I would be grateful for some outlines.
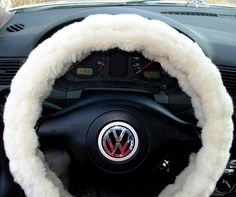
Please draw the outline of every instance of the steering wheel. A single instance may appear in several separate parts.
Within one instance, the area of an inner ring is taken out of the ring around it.
[[[51,147],[65,149],[76,164],[74,164],[79,176],[88,179],[89,183],[99,188],[98,192],[101,196],[118,194],[124,196],[124,194],[131,193],[136,188],[144,183],[170,151],[177,150],[186,149],[194,151],[198,150],[201,144],[199,137],[194,127],[176,117],[154,101],[143,96],[139,96],[131,93],[127,94],[116,93],[91,96],[80,100],[75,106],[48,117],[42,121],[38,129],[38,135],[44,145]],[[121,187],[116,186],[121,185]]]
[[[56,33],[33,50],[27,61],[18,72],[12,81],[11,90],[5,106],[4,119],[5,126],[4,133],[5,152],[8,158],[11,172],[15,180],[24,189],[26,196],[70,196],[54,173],[49,168],[45,161],[43,153],[39,150],[38,135],[42,141],[51,142],[50,146],[64,147],[78,165],[78,170],[85,174],[105,190],[111,190],[115,193],[127,192],[128,188],[122,189],[118,186],[119,182],[110,180],[122,180],[125,185],[133,186],[162,160],[169,151],[183,147],[195,150],[202,146],[197,154],[191,156],[189,166],[176,178],[175,183],[168,186],[158,195],[162,197],[180,196],[182,197],[209,196],[213,191],[216,183],[222,174],[228,160],[232,138],[233,124],[231,118],[233,111],[232,101],[223,85],[219,71],[204,54],[198,45],[185,36],[161,21],[147,19],[137,15],[95,15],[88,17],[81,22],[75,23],[64,28]],[[89,55],[92,51],[107,50],[112,48],[119,48],[126,51],[140,51],[148,59],[160,62],[163,68],[171,75],[177,78],[180,86],[191,98],[198,124],[202,128],[201,142],[193,126],[179,119],[164,108],[149,98],[133,94],[116,94],[96,95],[80,100],[76,106],[61,112],[43,121],[35,132],[35,126],[40,116],[44,99],[49,95],[55,80],[66,72],[72,63]]]

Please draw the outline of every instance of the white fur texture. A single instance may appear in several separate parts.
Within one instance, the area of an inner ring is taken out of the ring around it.
[[[231,118],[233,111],[232,101],[223,85],[219,71],[204,54],[197,44],[163,22],[156,20],[151,20],[135,15],[95,15],[88,17],[81,22],[75,23],[64,28],[45,41],[32,51],[27,61],[22,67],[12,81],[11,91],[5,106],[4,121],[5,125],[4,138],[6,154],[10,161],[10,169],[16,182],[20,184],[27,196],[36,197],[50,197],[69,196],[56,176],[52,173],[44,162],[42,153],[38,149],[38,139],[34,127],[41,113],[41,105],[43,101],[49,94],[56,78],[64,74],[72,63],[87,56],[93,51],[106,50],[117,47],[126,51],[140,51],[148,59],[160,62],[164,69],[171,75],[177,78],[182,89],[191,97],[196,116],[202,129],[202,138],[203,146],[197,154],[191,156],[189,165],[176,179],[175,183],[166,187],[159,197],[205,197],[211,194],[227,163],[232,139],[233,124]]]

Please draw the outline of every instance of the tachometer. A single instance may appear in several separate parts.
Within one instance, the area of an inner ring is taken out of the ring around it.
[[[160,63],[148,60],[140,53],[136,52],[135,52],[131,54],[130,59],[129,61],[133,70],[139,77],[139,78],[143,79],[147,81],[158,81],[163,79],[168,75],[162,68],[160,64]]]
[[[80,78],[90,78],[95,76],[102,72],[106,62],[106,58],[105,54],[103,54],[96,52],[84,59],[85,60],[75,62],[72,66],[73,67],[71,71],[73,74]]]

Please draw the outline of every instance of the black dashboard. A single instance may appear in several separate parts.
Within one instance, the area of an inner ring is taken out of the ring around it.
[[[0,89],[10,85],[11,80],[19,68],[26,60],[30,52],[39,44],[61,28],[76,21],[80,21],[87,16],[93,14],[105,13],[112,14],[127,13],[138,14],[148,18],[161,20],[167,23],[196,42],[203,50],[206,55],[217,65],[221,72],[225,84],[234,101],[236,96],[235,80],[236,66],[236,22],[235,9],[229,8],[207,7],[190,7],[168,4],[163,4],[156,6],[145,4],[123,5],[75,6],[69,8],[65,6],[43,8],[43,7],[16,10],[14,16],[0,29],[0,67],[1,71],[0,80]],[[162,104],[173,105],[178,109],[179,107],[190,106],[190,100],[178,87],[177,81],[166,74],[159,65],[156,67],[152,66],[159,63],[147,60],[141,55],[136,52],[132,53],[123,52],[117,49],[104,52],[96,52],[92,54],[86,59],[71,66],[70,71],[64,76],[56,81],[54,90],[49,99],[62,105],[66,105],[74,99],[79,99],[84,90],[99,89],[117,89],[127,91],[138,91],[152,94],[155,99]]]

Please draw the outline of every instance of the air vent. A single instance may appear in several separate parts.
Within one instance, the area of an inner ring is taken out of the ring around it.
[[[218,65],[218,69],[219,69],[222,76],[223,82],[226,87],[227,90],[231,96],[234,102],[235,105],[236,103],[236,67],[219,66]]]
[[[167,12],[161,12],[162,14],[173,15],[181,15],[196,16],[205,16],[214,17],[218,17],[218,16],[217,14],[202,12],[179,12],[169,11]]]
[[[13,24],[11,25],[6,28],[8,32],[18,32],[24,29],[24,25],[22,24]]]
[[[15,75],[17,71],[18,71],[22,64],[22,62],[18,60],[0,60],[0,85],[10,85],[12,79]]]

